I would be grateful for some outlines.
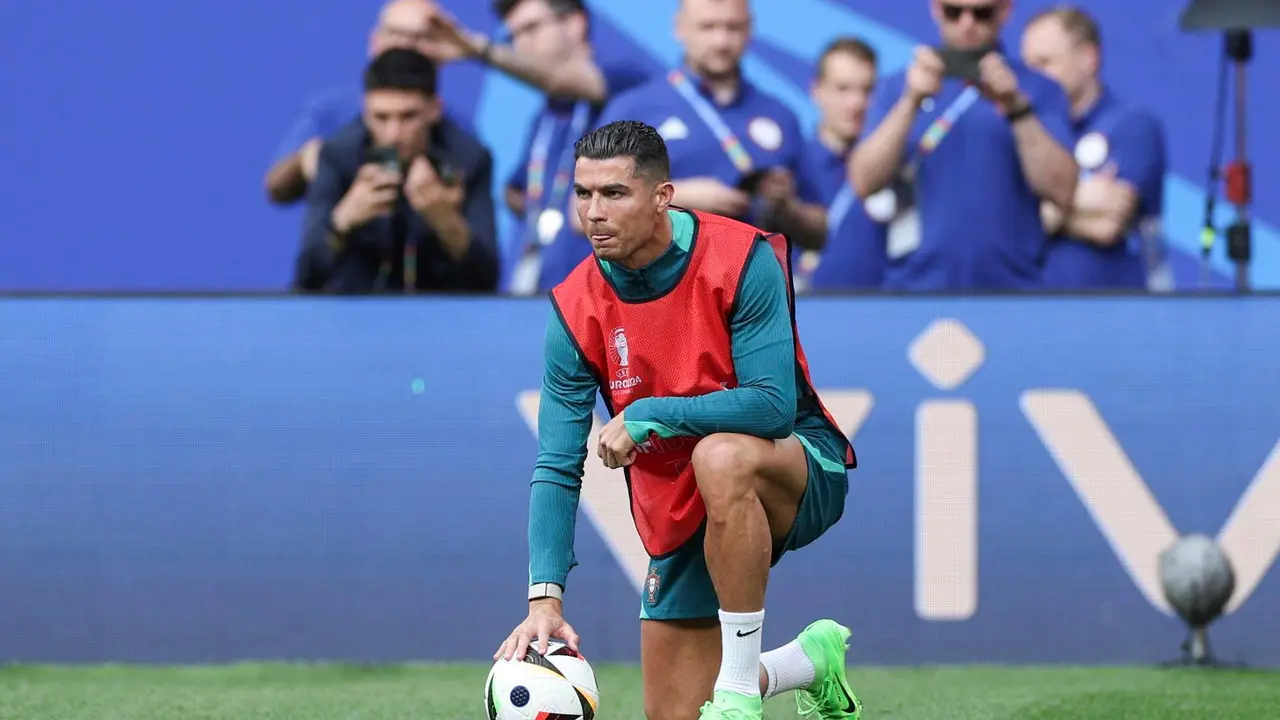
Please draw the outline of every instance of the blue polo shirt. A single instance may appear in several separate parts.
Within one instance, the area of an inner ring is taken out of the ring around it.
[[[946,79],[938,96],[924,103],[911,129],[903,161],[916,165],[914,194],[921,225],[919,247],[901,249],[889,248],[885,285],[887,289],[925,291],[1003,289],[1030,289],[1039,287],[1046,237],[1039,214],[1040,199],[1032,192],[1022,172],[1011,127],[990,101],[980,97],[967,106],[932,152],[923,152],[920,145],[927,129],[974,97],[963,80]],[[1059,85],[1014,58],[1005,59],[1048,132],[1068,150],[1074,146],[1068,99]],[[878,83],[867,118],[868,133],[879,125],[904,92],[905,74],[899,71]]]
[[[847,181],[848,152],[840,153],[834,152],[819,140],[816,135],[807,143],[803,159],[804,176],[810,179],[819,191],[822,203],[828,208],[828,233],[819,264],[810,276],[809,287],[810,291],[833,291],[878,288],[883,281],[885,250],[885,226],[873,220],[867,213],[863,201],[858,198]]]
[[[804,181],[810,184],[818,202],[825,206],[829,206],[833,202],[847,178],[847,168],[848,152],[835,152],[819,140],[816,129],[814,135],[805,142],[801,158],[801,169],[800,174]]]
[[[1133,232],[1111,247],[1100,247],[1086,241],[1063,237],[1051,238],[1044,263],[1044,280],[1046,287],[1065,290],[1120,289],[1142,290],[1147,288],[1147,253],[1161,250],[1150,246],[1138,229],[1143,226],[1155,228],[1163,213],[1163,184],[1166,167],[1166,152],[1163,128],[1158,119],[1143,109],[1121,101],[1105,90],[1091,110],[1076,120],[1074,151],[1083,179],[1105,166],[1115,165],[1117,177],[1133,186],[1140,197]],[[1158,233],[1154,233],[1148,242],[1162,243]]]
[[[580,133],[575,137],[575,102],[549,99],[534,117],[527,129],[521,157],[507,181],[507,187],[522,193],[527,193],[530,160],[534,144],[545,123],[548,131],[547,164],[544,173],[544,189],[539,205],[514,223],[514,234],[506,256],[504,288],[509,290],[510,271],[519,260],[527,242],[532,239],[527,223],[538,214],[551,199],[555,175],[561,163],[568,163],[568,170],[572,173],[572,157],[578,138],[594,127],[596,119],[604,109],[603,105],[590,107]],[[591,251],[588,239],[573,231],[568,216],[571,181],[563,197],[556,200],[566,214],[565,222],[553,242],[542,250],[539,290],[548,291],[564,279]],[[606,83],[607,93],[613,95],[641,85],[661,68],[646,56],[638,56],[612,49],[601,49],[597,61]]]
[[[308,99],[299,115],[286,133],[276,150],[274,162],[278,162],[296,152],[312,137],[328,138],[361,115],[363,94],[358,87],[350,86],[320,92]]]
[[[597,127],[619,120],[641,121],[657,129],[667,144],[673,179],[713,176],[731,187],[737,187],[748,175],[737,167],[711,127],[688,100],[678,92],[668,74],[655,77],[645,84],[613,98],[597,122]],[[796,116],[785,104],[743,79],[737,96],[724,106],[717,105],[706,88],[687,67],[678,69],[691,81],[691,88],[717,115],[751,160],[752,172],[779,167],[788,168],[797,179],[799,198],[808,203],[822,203],[820,193],[804,172],[805,139]]]

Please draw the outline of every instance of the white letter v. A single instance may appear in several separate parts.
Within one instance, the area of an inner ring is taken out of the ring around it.
[[[1173,613],[1163,595],[1158,576],[1158,554],[1180,536],[1088,396],[1076,390],[1036,390],[1022,394],[1021,408],[1137,587],[1152,605],[1169,615]],[[1219,533],[1217,541],[1231,560],[1236,576],[1236,590],[1225,612],[1231,613],[1247,600],[1266,575],[1280,550],[1280,445],[1278,441]]]

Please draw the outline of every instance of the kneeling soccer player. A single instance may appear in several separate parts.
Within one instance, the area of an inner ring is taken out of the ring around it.
[[[792,643],[762,655],[760,642],[768,571],[785,552],[809,545],[841,517],[848,488],[847,470],[856,466],[853,449],[811,388],[805,356],[795,335],[787,241],[735,220],[674,207],[667,149],[656,129],[628,120],[600,127],[577,142],[574,187],[577,213],[594,252],[552,294],[554,310],[546,332],[546,366],[539,415],[540,450],[531,489],[529,613],[494,656],[522,659],[531,642],[559,636],[576,650],[579,637],[562,615],[562,594],[573,556],[575,518],[597,391],[613,416],[600,433],[597,451],[607,468],[625,468],[637,530],[652,560],[642,596],[641,637],[645,711],[649,720],[759,720],[764,698],[795,689],[802,714],[827,720],[861,717],[861,704],[847,683],[844,660],[849,630],[830,620],[814,622]]]

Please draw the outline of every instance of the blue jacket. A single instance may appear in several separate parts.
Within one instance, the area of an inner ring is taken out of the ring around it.
[[[376,220],[352,231],[343,250],[334,253],[327,240],[330,215],[352,184],[371,140],[361,118],[351,121],[326,140],[320,154],[316,176],[308,190],[301,248],[297,265],[296,285],[300,290],[348,293],[403,289],[401,260],[406,239],[413,238],[418,246],[418,290],[494,291],[497,285],[499,264],[496,240],[494,201],[491,194],[493,161],[490,151],[456,122],[446,117],[432,130],[431,152],[459,174],[466,186],[462,210],[471,230],[471,245],[465,256],[456,262],[444,250],[430,226],[401,198],[391,217]],[[395,268],[384,288],[375,287],[383,262],[389,260]]]

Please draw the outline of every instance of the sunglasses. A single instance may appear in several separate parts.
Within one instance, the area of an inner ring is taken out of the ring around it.
[[[967,12],[975,22],[990,22],[994,19],[998,7],[998,3],[976,6],[964,6],[942,3],[941,8],[943,16],[949,21],[954,22],[959,20]]]

